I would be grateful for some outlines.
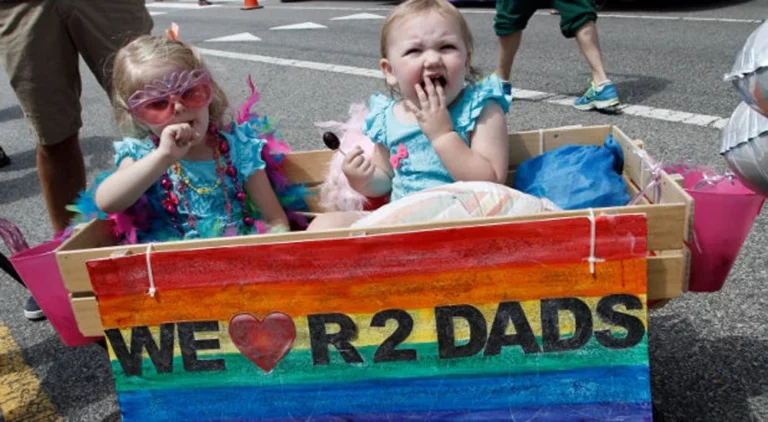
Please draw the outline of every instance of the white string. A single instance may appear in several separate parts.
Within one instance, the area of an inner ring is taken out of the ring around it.
[[[544,150],[544,133],[543,129],[538,129],[539,135],[539,145],[540,155],[543,155],[545,151]]]
[[[151,258],[150,258],[153,245],[151,242],[147,247],[146,256],[147,272],[149,281],[149,285],[148,294],[152,297],[154,297],[156,293],[156,286],[155,288],[153,273],[151,265]]]
[[[590,274],[595,275],[595,263],[604,261],[604,259],[598,258],[595,257],[596,239],[596,225],[594,212],[592,208],[589,208],[589,214],[588,218],[590,222],[590,255],[588,259],[587,259],[590,265]]]

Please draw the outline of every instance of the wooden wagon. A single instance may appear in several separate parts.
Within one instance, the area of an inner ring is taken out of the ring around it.
[[[510,134],[510,185],[518,165],[524,160],[564,145],[600,145],[610,133],[624,150],[624,177],[632,196],[654,181],[660,187],[634,205],[523,216],[486,218],[467,221],[291,233],[138,245],[116,245],[109,220],[86,223],[57,251],[57,259],[80,330],[87,336],[107,335],[124,419],[295,417],[342,415],[362,420],[397,414],[413,417],[436,416],[475,414],[530,416],[547,409],[557,419],[581,414],[650,416],[650,390],[647,367],[647,308],[662,305],[686,291],[689,261],[686,245],[692,231],[693,201],[674,178],[643,165],[642,142],[630,138],[615,126],[558,128]],[[290,180],[316,187],[324,178],[331,150],[290,153],[283,165]],[[311,211],[318,214],[317,200],[310,200]]]

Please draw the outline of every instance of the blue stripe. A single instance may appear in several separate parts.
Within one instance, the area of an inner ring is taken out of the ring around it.
[[[310,384],[255,388],[243,387],[190,389],[151,390],[119,392],[118,396],[124,422],[155,420],[250,420],[262,418],[290,418],[328,415],[375,414],[437,412],[467,412],[491,410],[524,409],[600,403],[633,403],[643,405],[651,403],[648,365],[638,366],[619,366],[547,373],[486,377],[447,377],[376,380],[346,383]]]
[[[594,404],[582,404],[576,405],[510,409],[472,412],[470,415],[465,412],[419,412],[380,414],[329,415],[318,416],[314,415],[310,418],[314,422],[335,422],[352,420],[356,422],[378,422],[383,420],[406,421],[466,421],[477,422],[515,420],[534,420],[538,422],[555,422],[576,420],[581,421],[621,422],[638,421],[652,421],[652,403],[596,403]],[[270,419],[270,421],[285,420],[284,419]]]

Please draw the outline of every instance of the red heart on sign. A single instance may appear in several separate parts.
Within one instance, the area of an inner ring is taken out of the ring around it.
[[[287,315],[277,312],[268,314],[262,322],[251,314],[237,314],[230,321],[228,330],[231,340],[240,352],[268,374],[286,354],[291,348],[296,336],[296,329],[293,320]]]

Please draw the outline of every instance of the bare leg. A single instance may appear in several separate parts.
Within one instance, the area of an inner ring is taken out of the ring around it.
[[[604,70],[596,24],[592,21],[585,24],[577,30],[575,35],[580,48],[590,67],[593,83],[598,84],[608,79]]]
[[[306,231],[317,231],[334,229],[345,228],[350,226],[357,221],[363,216],[366,215],[362,212],[356,211],[351,211],[347,212],[333,212],[320,215],[313,219],[313,220],[307,228]]]
[[[84,160],[80,149],[78,135],[74,134],[58,144],[46,146],[37,145],[37,160],[38,174],[42,190],[47,206],[50,220],[56,234],[67,227],[71,218],[71,213],[66,210],[66,206],[74,202],[78,194],[86,185],[85,169]]]
[[[514,33],[499,37],[500,46],[499,51],[497,75],[503,80],[509,81],[510,77],[511,71],[515,56],[520,46],[522,35],[522,30]]]

